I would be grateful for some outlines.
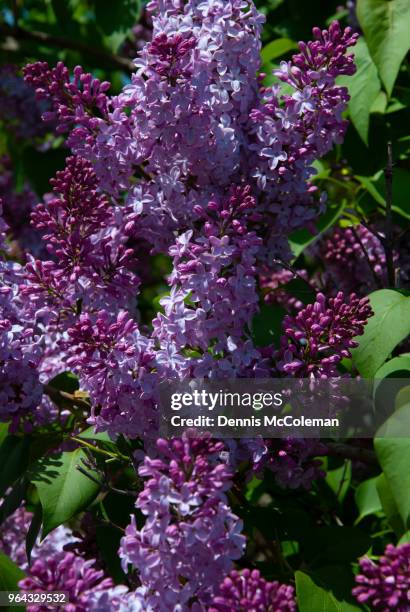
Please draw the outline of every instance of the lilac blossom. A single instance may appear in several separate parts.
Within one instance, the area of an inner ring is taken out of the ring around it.
[[[24,317],[18,286],[18,278],[22,268],[17,264],[3,259],[0,252],[0,421],[6,422],[10,421],[11,430],[15,431],[23,420],[26,424],[26,431],[30,430],[35,419],[34,413],[41,401],[43,391],[37,369],[40,358],[40,336]],[[0,215],[0,230],[3,235],[0,239],[4,239],[4,231],[7,227]]]
[[[0,288],[0,305],[2,309],[0,321],[0,421],[6,422],[11,421],[11,430],[16,430],[20,424],[22,420],[26,420],[26,430],[30,430],[30,421],[35,420],[34,413],[42,398],[42,387],[37,369],[40,357],[39,337],[35,333],[34,329],[23,325],[19,318],[19,313],[14,288],[6,282],[7,276],[7,270],[2,272],[0,260],[0,280],[2,284]]]
[[[109,204],[107,197],[99,192],[97,178],[92,166],[88,161],[78,157],[70,157],[64,170],[57,173],[56,178],[52,180],[53,194],[35,208],[32,215],[33,225],[44,233],[43,238],[53,259],[46,262],[29,257],[26,267],[25,281],[21,287],[22,296],[29,297],[33,315],[46,324],[59,322],[60,327],[67,328],[79,311],[94,312],[106,307],[116,312],[118,300],[123,300],[132,309],[139,283],[138,277],[132,271],[134,251],[126,246],[127,237],[124,231],[124,218],[120,209]]]
[[[121,55],[134,59],[144,46],[147,43],[151,40],[152,34],[152,20],[146,9],[144,8],[138,21],[132,28],[130,33],[121,47]]]
[[[353,59],[345,51],[356,42],[356,36],[348,29],[342,31],[336,21],[326,31],[314,30],[315,41],[300,44],[300,53],[294,56],[291,63],[282,65],[277,77],[294,88],[293,95],[282,95],[278,86],[260,91],[258,75],[262,18],[250,1],[234,0],[213,2],[151,3],[148,8],[153,14],[153,40],[145,45],[136,61],[137,71],[119,96],[107,99],[104,86],[90,81],[91,76],[74,74],[74,82],[70,86],[66,68],[60,64],[54,70],[40,63],[26,67],[26,78],[37,88],[39,96],[52,100],[64,128],[73,127],[68,142],[74,152],[92,162],[103,188],[117,199],[121,189],[127,189],[126,213],[129,217],[126,230],[149,239],[155,249],[164,250],[172,241],[173,232],[189,231],[200,207],[205,208],[212,197],[224,198],[231,183],[243,179],[254,186],[261,200],[258,205],[265,214],[265,259],[271,252],[290,258],[285,236],[292,230],[312,222],[324,208],[324,197],[318,200],[309,179],[314,173],[311,163],[342,139],[347,123],[340,117],[348,101],[347,89],[335,85],[336,76],[354,73]],[[83,81],[88,84],[85,93],[78,87]],[[137,184],[130,178],[136,174],[141,180]],[[79,108],[74,122],[72,108]],[[90,111],[95,107],[100,111],[96,114]]]
[[[7,64],[0,67],[0,120],[13,135],[20,140],[32,140],[35,142],[39,141],[45,135],[49,128],[41,120],[42,113],[46,111],[47,104],[43,102],[37,102],[35,98],[35,92],[33,88],[24,81],[17,66]]]
[[[189,230],[178,237],[174,246],[170,248],[174,268],[169,280],[171,287],[171,294],[160,302],[166,311],[154,320],[154,337],[159,339],[160,347],[157,356],[159,367],[167,373],[173,371],[182,375],[229,377],[252,371],[252,365],[259,356],[252,344],[246,330],[258,308],[258,298],[256,290],[256,257],[262,243],[254,231],[248,229],[248,225],[254,216],[255,199],[251,196],[249,187],[234,187],[228,199],[211,201],[205,211],[200,210],[199,231]],[[184,356],[187,349],[199,352],[199,358]],[[217,360],[211,358],[208,347],[221,357]]]
[[[111,578],[104,577],[103,572],[93,567],[93,560],[86,561],[70,552],[63,552],[54,556],[45,558],[38,558],[30,568],[29,574],[17,584],[22,592],[29,591],[39,592],[60,591],[67,592],[69,602],[64,608],[70,612],[85,612],[89,611],[88,600],[100,591],[110,589],[113,585]],[[41,604],[27,604],[27,612],[41,612],[54,609],[50,605]]]
[[[218,460],[224,444],[205,437],[168,440],[157,440],[157,458],[146,457],[139,470],[139,475],[147,481],[137,500],[137,506],[146,518],[145,524],[139,531],[133,518],[121,543],[120,553],[125,571],[130,565],[139,570],[142,586],[147,589],[147,603],[157,610],[168,610],[180,605],[184,610],[193,596],[203,603],[210,603],[213,592],[219,581],[221,574],[229,573],[233,561],[241,556],[244,548],[244,538],[240,533],[242,526],[241,521],[232,512],[227,504],[225,492],[229,488],[232,474],[229,468]],[[168,589],[162,589],[165,583]]]
[[[2,204],[4,220],[7,224],[7,232],[10,243],[9,251],[12,256],[16,258],[23,259],[26,252],[34,253],[38,256],[44,254],[44,249],[41,248],[40,233],[28,224],[27,220],[38,200],[37,197],[28,184],[25,184],[19,192],[16,191],[11,160],[6,155],[0,158],[0,199]]]
[[[31,216],[33,225],[44,232],[43,238],[46,242],[48,251],[56,257],[60,268],[74,281],[81,273],[83,266],[91,266],[92,262],[87,260],[93,255],[92,236],[105,227],[109,221],[111,213],[107,197],[97,192],[98,183],[97,178],[90,163],[80,158],[71,157],[66,160],[66,166],[64,170],[58,172],[55,178],[50,181],[53,188],[53,197],[48,197],[46,204],[38,204]]]
[[[353,59],[345,53],[357,38],[334,22],[327,31],[314,30],[315,41],[300,45],[300,52],[276,74],[295,91],[283,96],[280,86],[261,90],[259,77],[262,17],[250,0],[157,0],[148,4],[153,20],[152,40],[141,49],[131,81],[118,96],[107,97],[108,86],[76,66],[73,77],[61,62],[53,69],[42,61],[25,67],[25,79],[49,107],[42,118],[56,122],[58,133],[68,132],[67,143],[73,154],[52,182],[53,191],[33,210],[33,226],[42,233],[50,259],[28,256],[26,265],[17,274],[16,304],[25,301],[25,312],[4,322],[6,365],[32,367],[39,384],[68,367],[74,371],[90,400],[89,423],[113,436],[143,437],[148,453],[138,471],[145,484],[135,504],[146,520],[141,527],[132,516],[119,550],[124,571],[137,570],[141,585],[134,594],[113,586],[91,560],[67,550],[47,559],[38,557],[21,587],[27,590],[69,590],[71,609],[171,610],[223,605],[235,598],[245,580],[247,604],[262,605],[260,596],[276,609],[295,610],[292,588],[267,582],[254,572],[228,575],[245,546],[241,521],[229,508],[226,493],[231,485],[232,469],[223,461],[224,445],[207,437],[159,440],[155,449],[149,443],[149,433],[156,428],[156,385],[173,377],[225,377],[272,375],[272,365],[252,343],[250,329],[259,306],[258,277],[274,253],[290,258],[287,236],[293,229],[314,223],[326,200],[309,181],[314,173],[312,162],[342,140],[346,124],[341,115],[348,100],[347,90],[336,85],[338,75],[354,73]],[[340,295],[328,302],[319,294],[316,303],[285,319],[284,335],[276,361],[280,375],[330,376],[355,343],[371,311],[366,301],[352,296],[346,305]],[[261,467],[267,465],[285,487],[307,486],[321,474],[315,441],[285,440],[271,446],[248,444],[248,452]],[[161,300],[162,309],[147,332],[137,323],[136,299],[140,284],[134,268],[137,253],[131,243],[171,255],[170,293]],[[32,348],[40,334],[44,354],[35,361]],[[12,282],[0,296],[8,304],[15,301]],[[22,411],[34,410],[23,402]]]
[[[21,359],[8,359],[4,364],[0,366],[0,420],[6,422],[10,421],[10,432],[16,431],[21,422],[24,421],[25,427],[25,431],[29,432],[33,425],[31,424],[35,418],[35,413],[37,408],[41,402],[43,392],[35,366],[26,361],[22,354]]]
[[[61,123],[61,130],[73,125],[73,109],[77,108],[74,127],[68,141],[73,151],[92,161],[105,190],[116,193],[122,188],[129,188],[129,178],[138,166],[144,164],[143,176],[153,177],[145,188],[156,191],[152,209],[146,210],[146,224],[150,227],[160,219],[164,229],[170,225],[168,218],[170,211],[174,220],[188,219],[194,205],[198,203],[199,191],[212,186],[227,185],[241,167],[241,146],[245,141],[244,127],[252,104],[256,102],[258,85],[256,73],[260,63],[260,33],[263,20],[251,1],[234,0],[227,2],[214,2],[207,7],[192,1],[177,9],[161,4],[153,18],[152,42],[145,45],[136,61],[137,71],[132,77],[132,83],[118,96],[109,101],[101,100],[102,107],[97,117],[88,115],[74,84],[69,89],[67,69],[60,64],[53,70],[41,62],[25,68],[26,79],[37,89],[39,97],[51,99]],[[164,67],[167,62],[172,62],[172,71],[165,75]],[[87,104],[87,109],[95,102],[92,98]],[[130,202],[134,199],[131,191]]]
[[[126,312],[119,312],[115,319],[111,319],[107,311],[100,311],[95,319],[87,314],[81,315],[76,325],[68,330],[71,346],[67,363],[78,374],[83,389],[88,391],[92,404],[92,409],[89,422],[99,429],[107,430],[114,436],[120,432],[134,437],[141,436],[153,427],[155,416],[153,412],[154,383],[155,379],[150,373],[154,366],[153,343],[140,333],[137,325]]]
[[[68,70],[61,61],[54,68],[50,68],[46,62],[36,62],[25,67],[23,71],[26,82],[33,87],[39,100],[46,100],[53,108],[43,113],[43,120],[48,121],[57,121],[56,132],[65,132],[74,125],[85,125],[90,128],[93,126],[93,118],[96,113],[106,116],[108,103],[106,92],[111,85],[107,82],[101,83],[89,73],[85,73],[81,67],[77,66],[73,72],[74,79],[71,80]]]
[[[264,301],[268,304],[278,304],[290,314],[303,308],[304,304],[299,298],[293,295],[291,289],[286,287],[290,282],[301,277],[308,283],[308,271],[299,269],[297,275],[290,270],[283,268],[273,271],[263,267],[260,274],[259,281],[261,289],[264,295]]]
[[[26,546],[25,537],[31,524],[32,514],[24,509],[24,507],[20,507],[9,517],[2,522],[0,529],[0,548],[3,553],[10,557],[13,562],[17,564],[20,568],[25,569],[27,565]]]
[[[88,550],[87,561],[76,554],[83,543],[70,530],[63,526],[56,527],[41,543],[38,538],[31,552],[31,565],[29,566],[26,554],[26,537],[33,517],[32,513],[20,506],[11,516],[4,520],[0,528],[0,550],[19,566],[28,575],[21,584],[23,589],[32,590],[52,589],[53,590],[68,591],[70,602],[66,608],[70,610],[95,610],[99,612],[115,610],[125,612],[131,610],[140,610],[145,612],[148,608],[143,607],[144,599],[143,594],[129,592],[127,587],[121,585],[114,587],[110,579],[100,580],[103,575],[94,560],[90,558],[90,551]],[[47,610],[47,607],[32,606],[30,610]]]
[[[289,489],[297,489],[299,488],[310,489],[314,480],[324,477],[326,473],[323,469],[323,464],[318,456],[326,454],[326,446],[314,439],[288,438],[275,440],[271,439],[264,441],[265,445],[266,451],[252,466],[253,470],[258,474],[264,468],[269,469],[274,475],[277,482],[281,487]]]
[[[317,294],[315,303],[308,305],[294,316],[285,316],[283,323],[284,334],[281,339],[281,347],[277,354],[277,368],[279,372],[289,376],[322,378],[339,377],[337,367],[341,360],[351,356],[350,350],[358,345],[354,338],[363,334],[368,318],[373,314],[367,298],[359,298],[352,293],[346,302],[343,293],[339,292],[336,297],[328,299],[321,293]]]
[[[140,588],[134,591],[130,591],[123,585],[118,585],[108,589],[97,591],[91,594],[87,601],[88,611],[93,612],[156,612],[156,608],[154,608],[147,602],[144,589]]]
[[[29,565],[26,553],[26,538],[33,516],[32,512],[28,512],[22,505],[3,521],[0,528],[0,549],[16,563],[24,571],[28,570]],[[31,553],[31,563],[38,559],[46,559],[58,555],[62,552],[64,547],[76,540],[69,529],[61,525],[55,529],[41,542],[37,539]]]
[[[323,260],[325,267],[325,276],[326,284],[348,293],[354,290],[361,295],[365,295],[386,283],[386,258],[384,248],[377,236],[362,225],[354,227],[335,228],[321,240],[319,246],[315,250]]]
[[[383,556],[376,562],[365,557],[360,560],[360,573],[356,577],[357,586],[353,589],[353,594],[360,604],[368,604],[372,609],[387,612],[394,610],[401,612],[407,612],[410,607],[410,543],[405,543],[396,547],[390,544],[385,549]]]
[[[275,581],[271,582],[265,580],[260,574],[258,570],[243,569],[241,572],[234,570],[226,577],[220,585],[219,590],[214,597],[212,603],[208,608],[208,612],[232,612],[235,610],[251,610],[255,612],[296,612],[297,609],[293,587],[281,584]]]
[[[347,123],[341,116],[349,99],[347,88],[336,86],[335,79],[340,75],[352,75],[355,70],[352,55],[346,55],[346,50],[356,43],[357,37],[349,28],[342,31],[338,22],[333,22],[327,30],[313,29],[314,41],[299,43],[299,54],[294,55],[290,62],[282,62],[280,68],[275,73],[279,80],[288,84],[295,92],[291,94],[281,94],[280,84],[263,91],[263,103],[252,111],[250,117],[250,131],[255,141],[249,145],[254,154],[252,173],[264,195],[267,209],[277,216],[272,227],[272,236],[290,232],[313,221],[323,208],[323,198],[319,201],[314,196],[318,189],[308,182],[315,173],[311,163],[329,151],[334,144],[342,142]]]

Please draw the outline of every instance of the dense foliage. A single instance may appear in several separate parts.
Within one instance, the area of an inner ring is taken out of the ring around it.
[[[345,3],[295,0],[128,0],[14,0],[0,6],[0,138],[0,582],[3,590],[19,590],[28,610],[49,610],[47,603],[30,603],[28,592],[67,591],[71,603],[66,610],[223,611],[410,610],[410,436],[343,440],[294,439],[213,440],[208,434],[167,440],[158,437],[158,385],[166,381],[196,378],[374,378],[375,405],[386,414],[396,409],[406,425],[410,409],[408,385],[395,398],[384,391],[384,378],[410,378],[410,215],[409,76],[410,5],[407,0],[360,0]]]

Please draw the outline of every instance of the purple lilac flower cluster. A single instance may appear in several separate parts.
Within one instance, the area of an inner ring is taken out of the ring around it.
[[[105,242],[103,221],[99,236],[77,233],[55,237],[60,230],[56,217],[67,204],[62,186],[59,204],[52,200],[38,210],[33,219],[43,231],[48,223],[53,235],[48,234],[49,247],[65,261],[71,258],[70,269],[52,262],[31,261],[27,267],[28,284],[23,289],[41,313],[41,302],[67,319],[80,310],[104,308],[116,316],[113,304],[101,304],[101,297],[108,294],[101,285],[101,273],[95,273],[97,253],[103,251],[111,272],[123,268],[122,254],[108,258],[106,251],[112,248],[113,236],[143,235],[155,248],[170,249],[175,268],[171,278],[171,295],[164,305],[166,313],[153,322],[159,374],[209,375],[217,368],[219,376],[249,373],[259,357],[245,331],[257,307],[256,281],[257,265],[274,243],[281,252],[284,246],[284,232],[277,227],[266,230],[266,221],[275,217],[271,202],[279,200],[282,214],[296,198],[286,188],[271,193],[266,201],[266,184],[256,183],[252,165],[267,157],[266,132],[274,142],[284,140],[284,155],[281,166],[269,161],[270,183],[294,187],[301,176],[296,191],[302,198],[298,209],[308,211],[314,189],[306,181],[313,172],[308,161],[326,152],[341,137],[346,124],[338,117],[347,100],[347,91],[334,85],[336,74],[350,74],[353,70],[352,58],[344,53],[356,40],[347,29],[344,33],[336,23],[322,33],[314,31],[317,40],[304,46],[280,78],[292,84],[295,94],[279,97],[279,89],[271,90],[276,102],[268,105],[264,89],[262,100],[256,72],[259,62],[261,17],[250,2],[235,1],[226,3],[154,3],[148,8],[158,10],[153,19],[153,39],[141,52],[136,75],[120,96],[108,99],[105,86],[76,68],[72,83],[64,65],[51,69],[42,62],[26,67],[26,79],[37,88],[39,97],[49,100],[61,130],[71,130],[68,141],[85,173],[85,157],[92,163],[100,187],[118,199],[119,189],[129,187],[125,207],[114,207],[111,218],[106,208]],[[244,175],[249,182],[240,205],[236,204],[241,188],[230,186]],[[300,102],[301,90],[320,100],[320,106]],[[72,187],[74,172],[69,165],[62,181]],[[133,186],[128,179],[139,167],[142,179]],[[199,348],[203,355],[195,360],[186,353]],[[253,134],[253,125],[261,126],[265,135]],[[120,274],[121,289],[126,284],[127,274]],[[285,234],[300,222],[288,224]],[[306,68],[306,77],[300,77],[301,68]],[[221,213],[225,220],[214,219]],[[323,122],[317,122],[323,110]],[[264,145],[261,149],[254,138]]]
[[[312,221],[323,208],[323,199],[319,202],[313,197],[318,188],[308,183],[309,179],[315,172],[311,165],[313,161],[331,149],[334,144],[342,141],[347,123],[340,117],[348,101],[347,89],[335,86],[335,78],[340,74],[351,75],[355,71],[353,56],[346,54],[346,49],[356,43],[357,36],[347,29],[343,32],[338,23],[334,21],[327,31],[314,28],[315,41],[299,44],[300,53],[294,56],[290,62],[282,62],[276,76],[295,90],[292,95],[280,95],[280,86],[275,86],[264,91],[263,103],[251,113],[251,130],[255,142],[249,146],[256,156],[252,173],[268,202],[267,208],[274,216],[272,237],[285,234]]]
[[[86,612],[90,609],[89,602],[90,598],[100,591],[105,591],[114,587],[111,578],[104,577],[103,572],[93,567],[93,560],[86,561],[70,552],[62,553],[46,558],[38,558],[31,567],[29,576],[19,581],[19,586],[22,592],[28,591],[37,592],[63,591],[68,594],[69,603],[65,608],[73,612]],[[46,604],[28,604],[27,608],[28,612],[43,612],[54,609]]]
[[[58,172],[52,183],[53,195],[46,198],[45,202],[37,205],[32,215],[32,224],[43,233],[43,238],[53,259],[48,261],[36,260],[31,257],[26,267],[26,282],[21,290],[23,295],[31,300],[34,315],[49,323],[63,319],[69,322],[81,309],[94,311],[108,306],[115,310],[120,299],[128,298],[130,306],[138,288],[138,278],[132,273],[130,260],[134,255],[133,250],[126,248],[126,237],[121,233],[122,223],[121,211],[109,206],[108,199],[98,191],[98,180],[91,164],[80,157],[69,157],[67,161],[65,170]]]
[[[23,78],[16,66],[8,64],[4,65],[0,68],[0,122],[3,123],[8,131],[12,132],[17,139],[31,140],[36,141],[41,139],[49,129],[41,120],[41,114],[46,111],[47,104],[37,101],[35,97],[35,91]]]
[[[139,471],[140,476],[148,479],[137,501],[137,506],[146,517],[145,525],[141,529],[137,528],[134,519],[127,528],[120,549],[124,570],[128,570],[128,563],[138,569],[141,581],[146,590],[146,602],[156,610],[186,609],[190,600],[195,597],[203,604],[209,603],[221,575],[226,575],[232,567],[232,562],[243,554],[245,539],[241,534],[242,524],[229,508],[225,492],[230,486],[232,474],[230,469],[218,459],[224,444],[205,438],[185,438],[168,441],[160,439],[157,443],[157,458],[146,457]],[[164,593],[163,584],[168,587]]]
[[[279,372],[289,376],[323,378],[339,377],[337,367],[341,360],[351,356],[350,350],[358,345],[354,338],[363,334],[365,325],[372,313],[368,298],[359,298],[353,293],[346,302],[343,293],[339,292],[336,297],[328,299],[321,293],[317,295],[315,303],[308,305],[294,316],[287,315],[284,319],[283,326],[284,334],[281,339],[281,347],[277,355],[277,367]]]
[[[365,295],[379,287],[385,285],[386,278],[386,258],[384,248],[377,236],[361,224],[355,227],[339,228],[333,229],[330,234],[324,237],[320,242],[318,253],[325,265],[325,280],[326,286],[330,285],[330,288],[336,287],[346,293],[355,291],[361,295]]]
[[[26,553],[26,536],[34,515],[21,506],[15,512],[2,522],[0,529],[0,550],[5,554],[26,573],[26,577],[19,582],[20,591],[63,591],[68,593],[69,602],[64,608],[73,612],[89,611],[108,612],[115,610],[127,611],[134,610],[144,612],[148,609],[143,607],[143,599],[137,594],[128,591],[128,588],[122,585],[114,587],[111,579],[106,577],[96,561],[90,554],[90,548],[85,552],[86,538],[72,532],[63,526],[56,528],[41,542],[37,539],[31,553],[31,562],[29,566]],[[34,604],[27,607],[28,612],[45,612],[56,608],[52,606]],[[89,529],[90,521],[84,521],[84,525]]]
[[[372,609],[387,612],[394,609],[398,612],[407,612],[410,608],[410,544],[406,543],[395,547],[389,544],[377,563],[366,557],[360,560],[360,573],[356,577],[357,586],[352,590],[359,603],[369,605]]]
[[[214,597],[211,605],[208,609],[208,612],[227,612],[251,610],[255,612],[296,612],[297,609],[295,600],[293,587],[279,584],[278,582],[268,582],[261,576],[259,570],[253,570],[245,569],[240,572],[234,570],[224,579],[219,588],[219,592]]]
[[[253,470],[257,473],[262,473],[265,468],[269,469],[274,475],[277,482],[281,487],[289,489],[297,489],[299,488],[310,489],[313,481],[326,475],[322,462],[318,456],[326,454],[326,449],[325,445],[315,439],[286,438],[277,440],[273,439],[264,440],[265,450],[253,463]]]
[[[89,422],[95,425],[98,430],[106,430],[114,436],[121,432],[133,438],[146,435],[153,426],[155,416],[153,412],[154,384],[156,378],[150,373],[154,367],[153,341],[141,335],[135,321],[124,311],[120,312],[114,321],[106,310],[101,310],[95,318],[87,314],[81,315],[74,327],[68,329],[70,344],[68,364],[78,374],[83,389],[89,392],[92,408]]]
[[[9,157],[3,155],[0,159],[0,200],[2,204],[3,214],[4,220],[7,225],[7,233],[10,244],[10,251],[13,256],[19,259],[23,259],[26,252],[33,253],[38,256],[44,254],[44,249],[41,248],[40,234],[36,229],[27,224],[27,220],[38,200],[37,197],[28,184],[26,184],[17,192],[14,182],[12,163]]]
[[[248,228],[249,222],[260,217],[254,210],[256,201],[251,195],[249,186],[232,188],[229,197],[221,201],[212,200],[204,211],[198,206],[199,229],[189,230],[178,237],[176,243],[169,251],[173,258],[173,271],[170,277],[171,294],[161,301],[165,311],[154,320],[154,336],[160,343],[157,362],[167,375],[234,377],[247,372],[251,375],[253,365],[260,356],[251,343],[247,329],[258,307],[258,298],[255,279],[257,254],[263,243],[254,231]],[[196,358],[183,356],[186,349],[194,350],[202,356]]]
[[[104,189],[118,196],[119,189],[128,188],[127,208],[130,216],[129,231],[137,217],[139,221],[135,231],[151,240],[155,248],[163,249],[172,239],[172,231],[189,228],[195,218],[194,207],[206,206],[215,191],[219,193],[244,174],[261,196],[259,205],[271,215],[266,247],[274,251],[287,252],[283,235],[313,219],[323,207],[313,196],[316,189],[306,181],[314,174],[313,160],[327,152],[335,142],[340,142],[346,126],[340,115],[348,100],[347,89],[335,86],[336,75],[354,73],[353,56],[345,56],[346,49],[355,43],[357,37],[334,22],[328,31],[315,31],[315,41],[301,45],[301,54],[294,56],[291,64],[283,65],[277,76],[294,88],[295,94],[282,96],[279,86],[268,90],[260,89],[256,72],[259,66],[260,34],[263,19],[250,1],[234,0],[227,2],[213,0],[208,2],[168,3],[151,3],[148,8],[154,10],[152,42],[144,47],[137,62],[138,69],[131,82],[118,97],[106,99],[106,86],[81,73],[70,85],[63,65],[51,70],[41,62],[26,68],[26,78],[39,90],[39,95],[52,101],[62,129],[72,128],[68,142],[74,152],[92,161]],[[139,166],[142,180],[133,186],[128,180]],[[80,85],[83,81],[90,84],[85,97]]]
[[[0,527],[0,550],[10,557],[22,570],[27,571],[29,567],[26,551],[26,536],[33,518],[32,512],[27,511],[22,505],[3,521]],[[38,559],[47,558],[59,554],[63,551],[64,547],[75,541],[75,538],[69,529],[63,526],[60,526],[54,530],[41,542],[37,539],[31,553],[31,563]],[[3,500],[2,508],[5,500]]]
[[[388,286],[385,247],[383,243],[386,236],[375,228],[358,225],[344,228],[337,227],[329,232],[310,249],[311,254],[319,258],[324,263],[324,271],[318,280],[325,288],[327,294],[334,295],[339,288],[346,293],[354,291],[361,295],[365,295],[377,289]],[[395,245],[393,256],[397,278],[397,285],[406,289],[409,284],[410,272],[408,232],[403,232],[402,228],[394,227]]]
[[[93,111],[99,112],[104,117],[107,113],[107,98],[105,93],[111,85],[107,82],[101,83],[90,74],[85,72],[79,65],[74,70],[72,81],[68,70],[61,61],[55,67],[50,69],[46,62],[39,62],[25,66],[24,71],[25,81],[35,89],[38,100],[46,100],[52,108],[43,113],[43,120],[57,122],[56,130],[58,133],[67,131],[74,125],[85,125],[90,128],[92,127],[91,119]]]
[[[18,426],[22,418],[29,417],[30,421],[35,421],[35,412],[42,399],[42,385],[40,384],[38,368],[40,360],[39,338],[34,328],[25,320],[21,316],[19,300],[18,281],[20,269],[19,265],[2,259],[0,254],[0,365],[0,421],[9,422],[12,430]],[[3,225],[2,237],[5,238],[6,225]],[[4,242],[0,247],[6,248]]]
[[[265,304],[277,304],[284,308],[289,314],[302,309],[304,304],[299,298],[293,295],[291,290],[287,285],[292,281],[299,277],[308,282],[308,274],[306,270],[299,270],[297,275],[290,270],[282,268],[278,270],[271,270],[267,267],[261,271],[259,279],[260,288],[263,291]]]

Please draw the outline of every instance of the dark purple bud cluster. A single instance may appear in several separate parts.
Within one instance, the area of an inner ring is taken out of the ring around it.
[[[277,369],[287,375],[302,377],[314,377],[325,378],[339,376],[337,366],[343,358],[347,358],[351,356],[350,350],[358,345],[354,338],[362,334],[368,319],[373,314],[367,298],[359,298],[353,293],[346,303],[343,292],[339,292],[335,298],[326,299],[324,295],[319,293],[316,298],[316,302],[305,307],[294,316],[285,316],[283,323],[284,334],[281,340],[281,347],[277,355]]]
[[[383,555],[377,562],[373,561],[366,557],[360,560],[360,572],[356,577],[357,586],[352,591],[359,603],[369,605],[372,609],[384,612],[394,610],[398,612],[407,612],[410,608],[410,544],[406,543],[396,547],[390,544],[386,548]]]
[[[211,605],[208,609],[208,612],[232,612],[240,610],[252,610],[252,612],[296,612],[297,609],[293,587],[287,585],[283,585],[275,581],[271,582],[265,580],[260,574],[259,570],[253,570],[245,569],[240,572],[234,570],[224,579],[219,588],[219,593],[216,594]]]

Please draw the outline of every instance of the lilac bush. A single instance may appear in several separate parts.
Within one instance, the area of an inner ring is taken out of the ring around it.
[[[21,592],[68,591],[67,611],[231,612],[241,610],[296,612],[305,579],[322,591],[320,575],[331,555],[327,549],[312,552],[312,540],[339,538],[341,552],[335,557],[352,579],[352,563],[372,546],[357,524],[371,520],[365,509],[357,518],[346,506],[361,502],[357,472],[374,481],[378,459],[367,440],[355,445],[312,439],[215,439],[191,429],[180,438],[160,438],[160,385],[173,381],[278,378],[336,379],[364,375],[353,359],[370,318],[378,315],[371,291],[390,286],[392,266],[399,283],[406,283],[409,266],[398,245],[406,244],[407,234],[398,221],[386,230],[378,220],[356,219],[370,205],[347,207],[345,191],[356,192],[375,181],[352,173],[338,176],[351,107],[346,81],[357,78],[353,49],[360,34],[334,20],[325,30],[314,26],[312,40],[294,45],[284,19],[279,25],[282,62],[266,41],[265,15],[252,0],[151,0],[136,26],[132,3],[118,3],[106,21],[98,19],[99,5],[76,6],[49,6],[58,16],[49,29],[54,32],[64,12],[68,31],[100,39],[101,49],[80,41],[84,65],[71,68],[73,55],[33,54],[23,70],[7,65],[1,69],[0,128],[8,133],[0,142],[0,453],[6,476],[0,478],[0,549],[25,575],[12,574]],[[362,559],[353,594],[360,604],[405,611],[409,587],[408,546],[389,547],[378,562]],[[42,156],[57,151],[66,159],[45,187],[41,181]],[[9,14],[5,26],[11,38],[30,37],[19,25],[20,14],[9,33]],[[403,334],[386,357],[405,357]],[[54,34],[33,32],[30,38],[57,44]],[[118,31],[110,29],[123,14],[134,17]],[[254,329],[259,316],[266,319],[262,342]],[[112,71],[92,69],[93,59],[110,63]],[[375,217],[390,204],[378,193]],[[346,553],[342,539],[351,528],[352,549]],[[30,23],[38,23],[35,6],[26,10]],[[27,603],[27,610],[48,610],[47,605]],[[30,564],[27,557],[26,540],[33,553]],[[329,225],[336,204],[341,210]],[[16,155],[10,134],[20,145]],[[403,290],[394,299],[407,299]]]

